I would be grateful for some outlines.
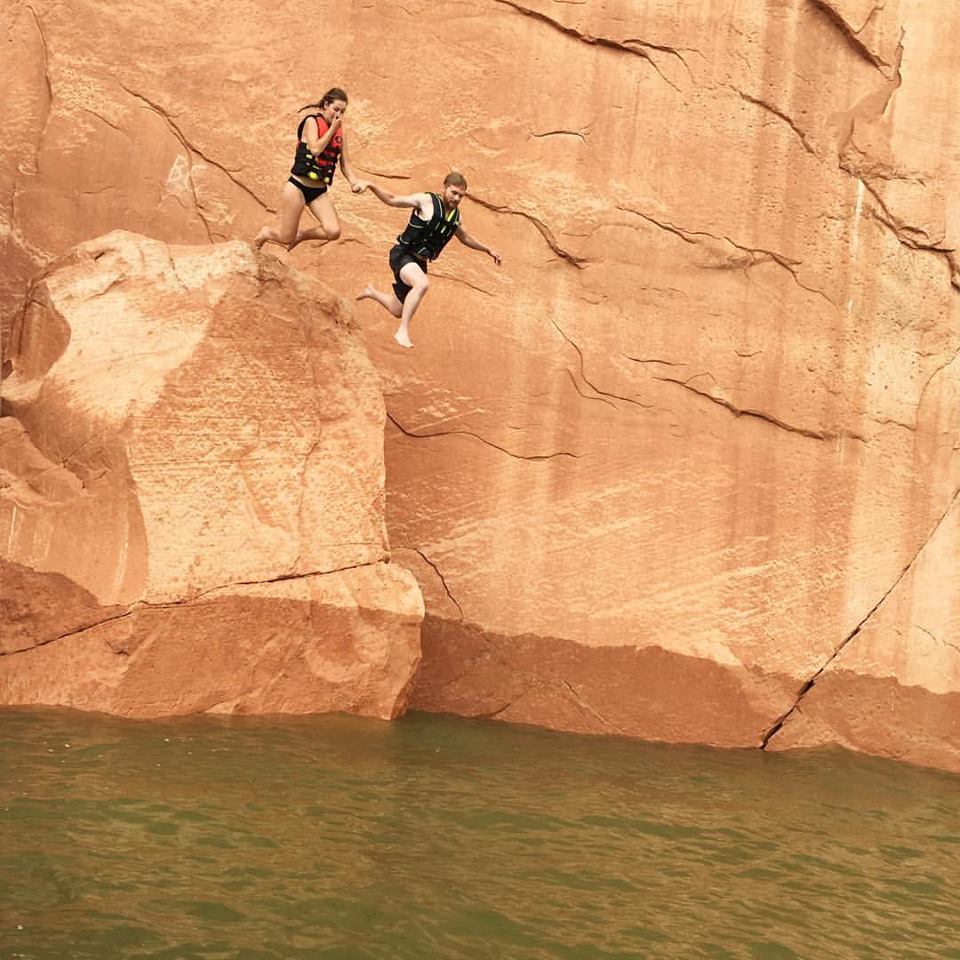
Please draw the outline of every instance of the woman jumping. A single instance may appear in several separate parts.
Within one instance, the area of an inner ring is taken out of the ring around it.
[[[295,158],[289,179],[282,187],[279,229],[263,226],[253,242],[258,250],[267,242],[278,243],[290,251],[303,240],[314,240],[325,243],[337,239],[341,232],[340,222],[327,190],[332,181],[338,163],[352,189],[358,193],[362,187],[354,181],[341,121],[347,108],[348,96],[341,88],[331,88],[318,103],[306,105],[301,111],[317,109],[299,122]],[[309,208],[321,225],[304,229],[298,228],[305,205]]]

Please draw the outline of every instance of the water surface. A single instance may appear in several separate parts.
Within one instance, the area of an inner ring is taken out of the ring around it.
[[[408,960],[627,960],[671,958],[956,958],[960,957],[960,777],[834,751],[781,754],[667,746],[417,715],[392,724],[349,718],[200,718],[139,722],[64,711],[0,710],[0,959],[47,960],[291,960],[297,958]]]

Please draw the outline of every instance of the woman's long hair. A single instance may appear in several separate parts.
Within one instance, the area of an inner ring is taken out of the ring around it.
[[[341,100],[348,104],[348,97],[346,93],[343,89],[334,87],[328,90],[319,101],[320,102],[308,104],[300,108],[299,112],[315,108],[321,110],[334,101]]]

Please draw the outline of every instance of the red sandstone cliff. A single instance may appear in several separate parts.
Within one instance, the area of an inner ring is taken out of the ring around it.
[[[135,716],[196,712],[305,712],[341,709],[386,718],[402,712],[419,658],[420,593],[410,574],[388,563],[383,515],[383,405],[378,382],[346,306],[317,282],[272,260],[259,260],[245,243],[183,248],[118,232],[82,245],[30,290],[26,308],[13,324],[0,430],[1,635],[0,702],[62,704]]]
[[[412,356],[393,348],[388,319],[367,303],[356,310],[387,394],[387,522],[396,555],[419,577],[428,605],[414,706],[582,730],[731,745],[779,747],[829,742],[960,770],[960,297],[955,250],[960,244],[960,126],[956,111],[960,10],[913,0],[760,0],[745,4],[634,0],[599,5],[503,0],[387,5],[341,4],[325,18],[322,57],[298,7],[283,3],[225,18],[207,3],[95,8],[39,2],[9,6],[0,23],[14,56],[0,64],[6,137],[0,160],[4,302],[13,310],[32,271],[74,243],[120,225],[178,243],[252,236],[273,208],[290,159],[294,109],[337,82],[352,94],[346,123],[357,167],[402,191],[434,186],[451,165],[467,173],[472,197],[462,208],[467,229],[504,251],[504,269],[455,245],[437,264],[432,291],[414,324]],[[301,247],[291,259],[344,294],[388,277],[384,254],[403,217],[335,185],[345,239],[318,252]],[[433,71],[410,85],[412,53]]]

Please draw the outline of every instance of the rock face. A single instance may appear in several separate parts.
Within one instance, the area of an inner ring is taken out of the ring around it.
[[[388,718],[402,711],[419,657],[420,593],[410,573],[386,563],[382,444],[384,413],[378,380],[345,304],[315,281],[237,242],[182,248],[119,231],[80,246],[31,288],[24,311],[12,325],[0,431],[0,543],[4,544],[0,702],[61,704],[134,716],[198,712],[306,712],[339,709]]]
[[[960,9],[910,0],[756,0],[751,3],[648,0],[599,4],[461,0],[451,5],[342,5],[326,27],[325,75],[304,80],[301,64],[315,61],[315,37],[301,29],[301,9],[284,1],[225,20],[205,4],[97,8],[95,35],[73,9],[42,0],[0,13],[12,56],[1,65],[6,137],[0,155],[3,297],[18,304],[30,273],[76,241],[121,225],[178,243],[252,236],[274,205],[291,159],[295,109],[336,83],[352,95],[345,128],[357,171],[403,191],[435,187],[451,165],[464,170],[471,189],[462,211],[467,230],[504,252],[504,268],[454,243],[431,271],[433,286],[413,325],[413,354],[392,347],[390,318],[368,303],[358,308],[387,403],[387,522],[396,557],[418,576],[427,600],[423,655],[413,706],[577,730],[773,749],[825,742],[960,770],[960,588],[957,516],[960,485],[960,165],[960,122],[955,108]],[[332,194],[344,224],[343,242],[290,255],[346,295],[369,279],[387,285],[386,251],[405,217],[335,183]],[[408,49],[435,67],[410,90]],[[78,594],[69,607],[82,619],[88,600]]]

